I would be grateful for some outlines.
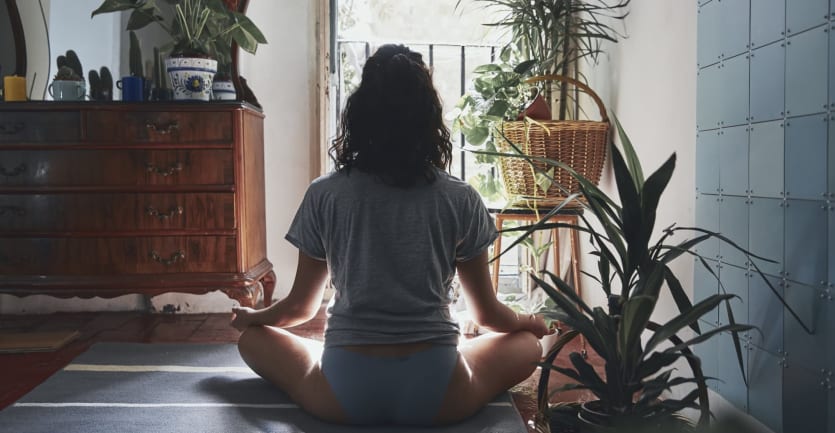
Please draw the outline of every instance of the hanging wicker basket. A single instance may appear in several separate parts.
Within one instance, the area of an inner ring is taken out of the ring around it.
[[[580,120],[534,120],[506,121],[501,123],[499,132],[495,135],[497,139],[497,147],[501,153],[518,153],[508,142],[512,142],[519,150],[531,157],[551,159],[564,163],[595,184],[599,182],[605,161],[610,125],[606,110],[599,96],[588,86],[574,79],[558,75],[547,75],[530,78],[527,82],[532,83],[543,81],[561,81],[575,85],[593,98],[600,111],[602,121]],[[537,182],[537,170],[548,171],[553,167],[543,162],[534,162],[535,168],[523,158],[502,157],[500,161],[500,171],[507,194],[517,204],[528,204],[532,201],[538,205],[551,206],[559,204],[571,193],[580,192],[577,183],[568,171],[554,167],[553,177],[554,181],[546,191]]]

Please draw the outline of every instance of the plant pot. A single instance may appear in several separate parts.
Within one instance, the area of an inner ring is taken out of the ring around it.
[[[217,71],[217,61],[212,59],[204,58],[172,57],[165,60],[166,67],[171,83],[175,100],[192,100],[207,101],[211,98],[213,79]]]
[[[540,340],[540,343],[542,347],[542,356],[545,357],[553,346],[560,336],[560,332],[555,332],[555,333],[548,335],[543,336]]]
[[[613,423],[613,416],[602,411],[600,407],[599,399],[580,403],[580,408],[577,414],[578,419],[583,426],[585,431],[596,433],[611,433],[615,431],[614,427],[611,427]]]
[[[222,80],[224,81],[214,81],[212,85],[212,100],[236,100],[237,96],[234,85],[233,81]]]

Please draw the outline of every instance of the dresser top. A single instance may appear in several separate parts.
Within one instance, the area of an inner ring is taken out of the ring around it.
[[[112,101],[105,102],[93,101],[73,101],[69,102],[61,101],[38,101],[16,102],[0,102],[0,112],[45,111],[70,111],[78,110],[95,111],[99,110],[116,111],[197,111],[221,111],[240,110],[263,114],[261,109],[249,103],[240,101],[214,101],[206,102],[200,101],[190,102],[186,101],[176,102],[172,101],[160,102],[134,102]]]

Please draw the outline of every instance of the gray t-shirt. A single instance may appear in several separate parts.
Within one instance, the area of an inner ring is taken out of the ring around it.
[[[288,241],[312,258],[327,261],[335,293],[327,310],[328,315],[325,339],[325,347],[364,344],[390,344],[429,341],[441,344],[457,344],[459,330],[449,311],[451,288],[456,262],[472,259],[487,249],[499,234],[478,193],[467,184],[440,170],[432,183],[421,180],[416,186],[406,189],[389,186],[372,175],[353,169],[349,172],[343,170],[320,177],[310,185],[286,236]]]

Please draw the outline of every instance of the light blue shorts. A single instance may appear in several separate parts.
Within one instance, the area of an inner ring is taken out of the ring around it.
[[[401,357],[374,357],[336,347],[325,348],[322,357],[322,370],[336,397],[352,424],[369,425],[381,425],[388,424],[430,426],[438,414],[458,358],[457,346],[451,345],[435,345],[425,350]]]

